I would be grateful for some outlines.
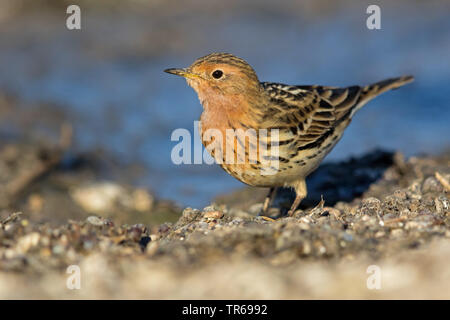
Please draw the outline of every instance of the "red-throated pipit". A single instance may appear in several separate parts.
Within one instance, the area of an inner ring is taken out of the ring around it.
[[[190,67],[183,69],[167,69],[165,72],[185,77],[188,83],[197,93],[204,110],[200,120],[200,130],[203,144],[225,171],[244,183],[253,186],[271,188],[263,207],[264,214],[273,198],[277,187],[291,187],[295,189],[296,197],[288,213],[291,216],[307,193],[305,178],[314,171],[343,135],[344,130],[349,124],[355,112],[376,96],[391,89],[395,89],[414,80],[412,76],[407,76],[385,80],[365,87],[353,86],[345,88],[311,85],[289,85],[267,82],[260,82],[253,68],[244,60],[228,53],[213,53],[195,61]],[[270,158],[267,153],[260,150],[260,146],[269,146],[269,151],[276,145],[278,166],[270,165],[271,174],[264,173],[262,160]],[[218,139],[215,134],[213,139],[207,132],[220,132],[224,138],[230,129],[241,132],[232,139]],[[239,145],[243,151],[243,157],[248,161],[227,161],[224,159],[235,159]],[[252,147],[257,149],[257,159],[249,160],[249,151]],[[248,139],[253,136],[247,132],[256,132],[258,147]],[[275,129],[277,134],[259,134],[265,129],[271,132]],[[214,148],[210,147],[215,140]]]

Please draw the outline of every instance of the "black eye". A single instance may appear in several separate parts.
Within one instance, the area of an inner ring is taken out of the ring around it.
[[[212,74],[212,76],[216,79],[218,79],[222,77],[223,73],[221,70],[215,70]]]

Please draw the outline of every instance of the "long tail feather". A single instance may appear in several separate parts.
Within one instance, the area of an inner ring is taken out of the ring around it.
[[[409,75],[400,77],[387,79],[361,88],[361,92],[358,101],[352,111],[350,116],[351,116],[369,101],[381,94],[387,91],[396,89],[415,80],[414,77]]]

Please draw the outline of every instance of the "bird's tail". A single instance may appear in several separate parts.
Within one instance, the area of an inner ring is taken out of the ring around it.
[[[361,88],[360,97],[359,95],[358,101],[352,111],[351,116],[358,110],[368,102],[377,96],[387,91],[396,89],[415,80],[414,77],[409,75],[400,77],[387,79]]]

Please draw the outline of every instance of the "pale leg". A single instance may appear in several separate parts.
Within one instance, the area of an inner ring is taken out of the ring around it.
[[[292,186],[295,188],[296,193],[296,197],[288,213],[289,216],[292,216],[297,208],[301,202],[307,195],[307,188],[305,180],[300,180],[299,182]]]
[[[271,187],[273,188],[270,188],[269,192],[265,199],[262,210],[260,214],[261,215],[265,215],[270,205],[273,201],[276,195],[277,189],[276,187]]]

